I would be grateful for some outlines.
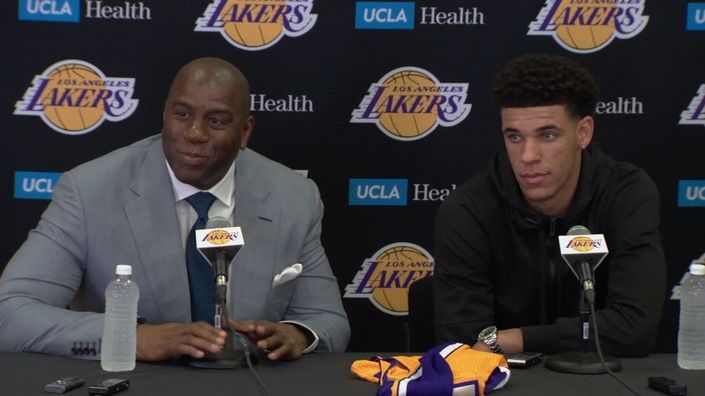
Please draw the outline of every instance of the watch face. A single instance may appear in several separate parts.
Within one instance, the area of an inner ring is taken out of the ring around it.
[[[478,336],[479,339],[483,339],[483,340],[493,336],[496,332],[497,330],[496,326],[491,326],[482,330],[480,334]]]

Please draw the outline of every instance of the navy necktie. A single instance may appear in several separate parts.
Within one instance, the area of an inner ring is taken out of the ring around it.
[[[212,194],[204,192],[199,192],[185,199],[195,210],[198,216],[196,221],[190,231],[187,240],[186,255],[187,267],[189,278],[191,302],[191,313],[192,321],[205,321],[213,325],[215,312],[214,305],[214,273],[213,269],[206,259],[201,255],[196,246],[195,230],[205,228],[208,217],[208,210],[216,198]]]

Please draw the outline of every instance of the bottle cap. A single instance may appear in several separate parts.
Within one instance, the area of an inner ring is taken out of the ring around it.
[[[116,268],[116,274],[119,275],[131,275],[132,273],[132,269],[131,265],[117,265]]]
[[[693,261],[689,268],[689,270],[690,274],[695,275],[705,275],[705,265],[700,262],[694,261]]]

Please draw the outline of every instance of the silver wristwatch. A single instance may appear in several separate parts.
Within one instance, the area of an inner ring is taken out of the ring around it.
[[[498,343],[497,334],[497,326],[489,326],[481,331],[478,336],[478,341],[484,344],[489,348],[491,352],[496,353],[503,353]]]

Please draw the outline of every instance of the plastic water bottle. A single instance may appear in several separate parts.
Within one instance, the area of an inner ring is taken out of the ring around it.
[[[705,369],[705,265],[694,262],[690,267],[689,275],[681,286],[680,317],[678,337],[678,349],[677,362],[680,367],[686,369]]]
[[[106,303],[104,327],[101,348],[101,366],[103,370],[113,372],[134,370],[136,357],[136,333],[137,305],[139,297],[139,290],[137,284],[131,279],[132,269],[130,265],[116,265],[116,277],[108,285],[105,292]]]

